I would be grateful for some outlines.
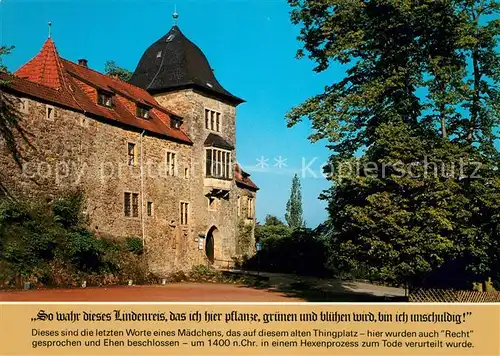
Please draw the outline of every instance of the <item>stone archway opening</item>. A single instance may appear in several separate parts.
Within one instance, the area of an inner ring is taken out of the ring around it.
[[[214,225],[209,231],[207,234],[205,246],[205,252],[207,257],[211,264],[215,264],[215,241],[218,240],[218,236],[219,232],[217,228]]]

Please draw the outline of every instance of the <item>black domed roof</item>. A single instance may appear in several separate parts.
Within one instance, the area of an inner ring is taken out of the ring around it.
[[[184,88],[195,88],[237,105],[245,101],[225,90],[216,79],[207,59],[201,50],[193,43],[185,37],[177,26],[173,26],[171,30],[163,37],[148,48],[143,55],[138,65],[129,82],[129,83],[154,93],[171,91]]]

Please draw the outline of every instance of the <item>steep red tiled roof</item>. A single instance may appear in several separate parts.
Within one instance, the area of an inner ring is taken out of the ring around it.
[[[56,89],[65,89],[65,83],[59,56],[55,44],[50,37],[44,44],[40,52],[35,57],[20,68],[15,73],[15,75],[33,82]]]
[[[1,89],[10,90],[56,104],[75,110],[82,111],[80,107],[69,93],[56,90],[49,87],[4,73],[0,72],[0,79],[8,83],[6,87]]]
[[[170,120],[172,115],[178,116],[165,109],[146,91],[67,60],[60,58],[53,41],[49,38],[35,57],[15,72],[15,77],[9,77],[9,85],[11,89],[31,96],[83,112],[101,117],[121,124],[138,128],[186,143],[192,143],[186,133],[170,126]],[[115,93],[112,109],[97,104],[97,90],[103,90]],[[148,120],[136,117],[135,106],[138,102],[152,107]],[[91,89],[84,91],[84,85]]]
[[[252,190],[259,190],[259,189],[255,184],[249,177],[250,177],[250,175],[241,169],[240,165],[236,163],[235,166],[235,178],[236,182]]]
[[[138,128],[189,144],[193,143],[182,130],[171,128],[170,121],[172,116],[179,116],[160,105],[147,91],[59,57],[57,50],[53,41],[49,38],[35,57],[16,71],[14,76],[0,72],[0,79],[8,82],[6,89],[80,112],[90,114],[116,122],[124,125]],[[237,163],[235,169],[235,179],[238,184],[255,191],[259,189]],[[97,104],[97,94],[92,94],[98,90],[104,90],[115,95],[112,109]],[[145,120],[137,117],[134,108],[137,103],[151,107],[149,119]]]

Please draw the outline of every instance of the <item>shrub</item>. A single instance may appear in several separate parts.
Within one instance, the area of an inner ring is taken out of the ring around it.
[[[54,216],[54,221],[58,222],[66,228],[70,228],[75,227],[82,225],[85,221],[82,211],[84,200],[83,193],[78,191],[63,194],[62,196],[54,200],[52,204],[52,209]]]
[[[128,251],[137,255],[142,255],[144,250],[143,245],[143,240],[137,237],[129,237],[127,238],[126,239],[126,247]]]
[[[323,240],[313,231],[309,229],[298,229],[292,232],[287,227],[281,226],[270,226],[273,230],[272,233],[268,234],[261,240],[262,248],[257,254],[245,262],[245,268],[266,270],[270,272],[293,273],[305,275],[311,275],[322,276],[329,273],[326,268],[327,254],[327,249]],[[282,231],[281,235],[276,233],[276,231]]]
[[[84,227],[84,218],[82,213],[83,199],[80,193],[67,193],[55,199],[50,206],[37,202],[17,202],[0,200],[0,287],[7,282],[10,287],[15,282],[20,288],[22,281],[29,281],[35,284],[65,286],[77,286],[85,279],[88,285],[97,285],[121,283],[132,278],[137,284],[154,279],[147,271],[147,265],[142,255],[142,242],[136,238],[127,239],[125,244],[113,241],[105,237],[98,238]]]

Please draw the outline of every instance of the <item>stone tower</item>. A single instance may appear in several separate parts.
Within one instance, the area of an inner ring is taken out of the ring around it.
[[[194,218],[190,233],[203,239],[207,256],[215,265],[223,266],[230,263],[232,258],[239,253],[246,254],[238,245],[238,224],[241,220],[241,195],[252,196],[249,201],[253,204],[257,188],[242,186],[235,174],[236,158],[236,107],[245,101],[226,91],[215,77],[207,59],[201,50],[183,34],[175,24],[168,33],[149,47],[144,53],[129,83],[150,92],[161,105],[182,117],[182,128],[189,136],[193,142],[191,167],[185,167],[183,174],[189,175],[192,180],[191,191],[190,212]],[[245,214],[245,224],[255,224],[254,215]],[[254,210],[253,206],[248,209]]]

